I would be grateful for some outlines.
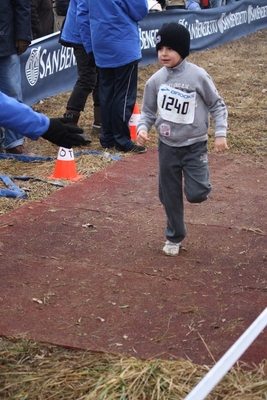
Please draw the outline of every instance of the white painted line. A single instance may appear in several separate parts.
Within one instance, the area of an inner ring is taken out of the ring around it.
[[[205,376],[185,398],[184,400],[204,400],[206,397],[229,370],[240,357],[247,349],[256,338],[264,329],[267,325],[267,306],[265,309],[258,317],[242,335],[224,355],[212,368]]]

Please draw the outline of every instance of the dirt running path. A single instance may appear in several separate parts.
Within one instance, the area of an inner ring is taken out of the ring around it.
[[[248,157],[224,155],[210,155],[211,178],[213,190],[209,201],[200,205],[185,205],[188,234],[179,257],[165,257],[161,250],[164,243],[165,216],[157,195],[157,151],[150,149],[146,155],[130,156],[80,182],[71,185],[36,203],[30,203],[0,218],[0,335],[12,336],[25,335],[33,340],[96,351],[121,353],[146,359],[153,357],[170,359],[187,358],[198,364],[213,364],[213,358],[218,360],[266,307],[267,229],[266,207],[267,187],[267,164],[256,165]],[[266,329],[241,358],[245,361],[258,363],[266,357]]]

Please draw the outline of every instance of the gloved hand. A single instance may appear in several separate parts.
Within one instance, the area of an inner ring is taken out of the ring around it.
[[[82,135],[83,131],[81,128],[66,124],[70,121],[66,118],[50,118],[50,125],[48,129],[42,136],[45,139],[61,147],[70,148],[77,146],[86,145],[86,141]]]
[[[24,53],[28,48],[30,44],[31,43],[24,40],[16,40],[15,42],[15,46],[17,50],[18,55],[20,55]]]

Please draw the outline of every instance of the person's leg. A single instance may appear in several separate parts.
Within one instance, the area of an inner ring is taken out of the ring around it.
[[[184,159],[184,166],[183,170],[184,174],[184,189],[185,195],[187,199],[190,203],[200,203],[208,199],[210,193],[212,188],[209,178],[210,178],[208,163],[207,142],[201,142],[188,146],[188,150],[186,155]]]
[[[102,126],[102,132],[100,138],[100,142],[103,148],[111,148],[115,146],[115,141],[112,129],[112,117],[114,96],[115,84],[115,75],[114,68],[98,68],[99,79],[99,83],[100,91],[99,89],[100,105],[101,116]]]
[[[65,116],[71,119],[73,123],[77,125],[81,111],[83,111],[89,94],[92,92],[95,87],[96,83],[96,69],[94,57],[92,53],[87,54],[83,47],[79,47],[74,49],[74,54],[77,62],[77,66],[78,78],[73,89],[69,99],[67,103],[66,112]]]
[[[19,55],[15,54],[8,57],[0,57],[0,90],[7,95],[18,100],[18,101],[22,102],[21,76],[20,65],[20,60]],[[7,150],[23,145],[24,141],[24,137],[6,128],[5,133],[5,138],[2,144],[2,147]]]
[[[136,101],[137,89],[138,67],[138,63],[117,67],[114,71],[115,75],[114,94],[112,109],[112,129],[116,144],[116,149],[127,152],[132,150],[134,146],[130,136],[129,120],[130,120],[134,107]]]
[[[92,133],[96,133],[101,134],[102,128],[101,114],[100,107],[99,88],[99,78],[98,69],[96,69],[97,75],[97,79],[95,87],[93,91],[93,95],[94,111],[94,121],[92,125]]]
[[[166,145],[159,141],[159,198],[164,207],[167,219],[167,224],[165,233],[168,240],[173,243],[181,243],[186,235],[186,228],[184,222],[183,186],[182,170],[183,166],[182,162],[184,155],[184,148],[172,147]]]

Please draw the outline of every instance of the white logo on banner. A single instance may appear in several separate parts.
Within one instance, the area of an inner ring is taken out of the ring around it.
[[[42,49],[41,45],[37,48],[35,47],[31,48],[31,51],[25,65],[25,73],[29,84],[32,86],[36,85],[38,79],[42,79],[48,76],[56,73],[71,67],[77,65],[75,57],[72,48],[68,48],[63,46],[51,52],[46,48]]]
[[[31,51],[30,55],[26,63],[25,68],[25,73],[28,81],[31,86],[35,85],[38,79],[39,73],[39,67],[40,51],[41,47],[37,47],[39,48],[32,48]]]

